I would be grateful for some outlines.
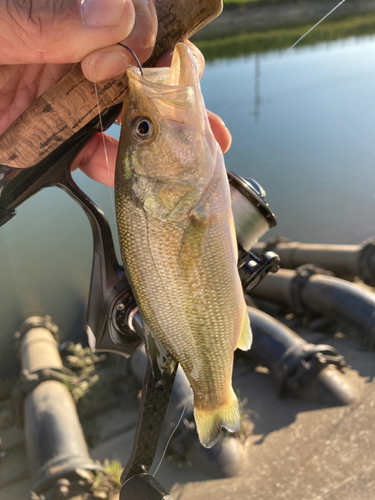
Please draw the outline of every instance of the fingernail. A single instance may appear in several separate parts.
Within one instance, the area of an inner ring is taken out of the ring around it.
[[[81,0],[81,15],[83,24],[90,27],[108,27],[115,26],[119,21],[124,10],[126,0]]]
[[[129,64],[127,55],[126,55],[120,51],[113,51],[105,54],[101,56],[95,68],[95,76],[98,81],[114,77],[124,72]]]

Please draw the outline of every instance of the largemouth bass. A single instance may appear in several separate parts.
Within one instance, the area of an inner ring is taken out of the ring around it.
[[[199,439],[204,446],[209,447],[215,443],[223,427],[233,432],[239,429],[240,421],[238,402],[231,383],[234,351],[237,347],[246,350],[250,348],[252,336],[237,267],[237,246],[230,201],[230,194],[222,152],[211,131],[202,97],[197,69],[191,52],[185,44],[179,43],[174,52],[171,68],[144,69],[144,77],[136,67],[128,67],[129,88],[123,109],[122,126],[115,181],[117,223],[124,267],[139,308],[145,332],[175,360],[180,363],[193,388],[194,396],[194,413]],[[149,355],[156,361],[148,345]]]

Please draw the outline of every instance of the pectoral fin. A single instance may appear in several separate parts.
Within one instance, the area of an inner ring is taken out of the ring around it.
[[[189,220],[189,224],[184,234],[180,249],[179,260],[182,269],[187,270],[191,270],[192,268],[199,267],[204,253],[205,242],[211,226],[212,218],[207,218],[204,213],[195,210],[193,214],[190,215]]]

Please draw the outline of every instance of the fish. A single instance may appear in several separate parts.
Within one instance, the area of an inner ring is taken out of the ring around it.
[[[245,350],[251,349],[252,335],[237,266],[237,244],[227,176],[222,152],[211,131],[200,86],[198,71],[192,53],[185,43],[177,43],[170,68],[143,68],[143,76],[139,69],[132,66],[128,67],[128,92],[123,104],[122,125],[115,174],[115,197],[117,226],[124,269],[139,308],[149,356],[155,368],[162,369],[163,356],[157,360],[157,352],[165,352],[182,367],[193,389],[196,428],[201,444],[209,449],[220,437],[222,426],[233,433],[240,428],[240,416],[238,400],[232,386],[234,350],[238,348]]]

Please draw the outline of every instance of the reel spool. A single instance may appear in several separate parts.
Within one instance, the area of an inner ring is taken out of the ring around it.
[[[277,254],[273,252],[267,252],[258,257],[249,250],[268,229],[277,225],[277,221],[268,204],[265,200],[266,192],[255,180],[251,179],[247,180],[230,172],[227,172],[229,181],[233,215],[237,237],[238,249],[238,265],[241,281],[245,292],[249,292],[253,288],[270,272],[276,273],[280,266],[280,260]]]

